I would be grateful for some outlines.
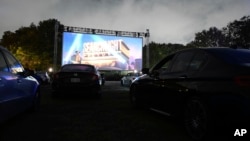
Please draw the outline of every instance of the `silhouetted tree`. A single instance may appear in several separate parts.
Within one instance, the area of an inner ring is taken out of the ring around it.
[[[218,47],[227,46],[226,38],[222,32],[222,31],[216,28],[216,27],[213,27],[209,28],[209,30],[204,30],[201,32],[196,33],[195,36],[195,40],[188,44],[188,46],[199,47]]]
[[[1,44],[10,50],[13,54],[17,56],[17,57],[25,67],[29,67],[32,69],[45,70],[47,70],[53,63],[54,51],[55,27],[55,23],[58,22],[60,30],[61,29],[63,29],[63,25],[62,25],[55,19],[48,19],[50,20],[40,21],[37,27],[33,22],[29,27],[21,27],[17,30],[14,32],[8,31],[4,32],[1,42]],[[62,34],[56,36],[58,36],[58,52],[61,52],[61,48]],[[61,53],[58,53],[58,62],[60,62],[61,57]],[[24,65],[29,64],[29,66]]]
[[[170,44],[172,43],[167,44],[163,43],[161,44],[153,42],[152,42],[150,43],[149,44],[149,67],[151,67],[156,63],[166,56],[172,53],[182,49],[187,48],[184,45],[180,44]],[[147,61],[146,56],[147,58],[146,53],[146,46],[144,46],[143,49],[143,66],[146,66],[147,63],[145,62]]]
[[[229,45],[234,46],[236,46],[244,48],[249,48],[250,46],[250,16],[245,16],[240,19],[241,20],[236,20],[230,23],[223,29],[224,31],[225,37],[226,35],[228,42],[229,40]]]

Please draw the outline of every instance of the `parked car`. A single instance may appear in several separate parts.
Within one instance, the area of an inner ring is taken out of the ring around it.
[[[134,80],[142,74],[139,73],[132,72],[128,73],[124,76],[122,77],[120,81],[121,81],[121,86],[130,86],[133,80]]]
[[[131,102],[135,107],[146,108],[169,116],[183,121],[188,134],[195,140],[202,140],[207,138],[214,133],[213,130],[224,125],[235,125],[235,127],[240,128],[248,124],[250,117],[250,50],[246,49],[235,49],[222,47],[220,48],[195,48],[182,50],[167,56],[150,69],[145,67],[143,70],[144,75],[133,81],[130,87],[130,98]],[[234,133],[236,128],[234,130],[232,134]]]
[[[88,95],[90,94],[97,97],[101,97],[101,92],[102,78],[99,72],[93,65],[85,64],[66,64],[61,67],[58,72],[54,74],[52,83],[53,95],[57,96],[64,93],[62,92],[67,92],[68,95],[72,94],[72,92],[76,92],[80,94],[81,95]]]
[[[29,71],[25,71],[23,67],[19,61],[5,48],[1,46],[0,47],[0,121],[1,123],[17,115],[22,112],[29,110],[30,111],[35,111],[39,109],[40,103],[40,86],[38,82],[35,78],[31,76]]]
[[[43,80],[41,76],[38,75],[34,72],[36,71],[28,68],[24,68],[25,71],[30,73],[30,75],[36,79],[39,83],[39,84],[43,84]]]
[[[40,77],[42,81],[40,82],[43,84],[49,84],[51,81],[49,74],[45,71],[37,71],[34,73]]]
[[[101,81],[101,85],[104,85],[106,81],[104,73],[100,73],[102,82]]]

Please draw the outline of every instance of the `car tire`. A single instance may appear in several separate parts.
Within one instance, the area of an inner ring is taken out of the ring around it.
[[[190,137],[195,140],[198,141],[206,139],[212,135],[210,131],[211,131],[212,124],[211,123],[211,116],[208,107],[204,101],[200,98],[196,97],[191,97],[187,102],[187,103],[184,114],[184,124],[187,132]]]

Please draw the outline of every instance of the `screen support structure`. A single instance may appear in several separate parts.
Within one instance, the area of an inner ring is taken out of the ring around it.
[[[53,72],[57,71],[56,70],[57,62],[57,53],[58,39],[58,30],[59,24],[56,20],[55,25],[55,29],[54,44],[54,51],[53,66]]]
[[[145,36],[146,34],[145,39],[146,37],[146,67],[149,68],[149,60],[150,62],[149,57],[149,50],[150,52],[149,47],[149,40],[150,34],[149,33],[149,29],[147,29],[146,32]]]

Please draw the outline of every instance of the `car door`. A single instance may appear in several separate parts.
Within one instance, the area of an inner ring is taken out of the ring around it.
[[[149,75],[150,76],[147,83],[146,84],[148,85],[144,86],[145,91],[146,89],[145,93],[149,93],[148,99],[150,104],[150,107],[156,110],[163,110],[164,108],[163,109],[164,102],[167,102],[163,99],[163,92],[164,94],[166,90],[167,91],[163,86],[165,82],[164,78],[161,77],[161,74],[169,73],[171,66],[173,63],[173,61],[175,54],[173,54],[171,55],[166,57],[154,66]]]
[[[11,72],[10,71],[9,67],[2,51],[0,51],[0,121],[1,121],[17,113],[16,106],[18,106],[18,100],[20,96],[18,91],[19,91],[17,87],[18,87],[18,81],[19,81],[17,76]]]
[[[183,51],[177,54],[174,59],[173,58],[172,64],[168,71],[163,71],[159,73],[159,90],[162,91],[158,93],[159,102],[158,100],[159,109],[164,111],[170,114],[175,114],[177,110],[178,111],[179,111],[181,107],[181,103],[183,103],[184,98],[185,94],[189,91],[185,84],[187,81],[188,77],[188,73],[187,71],[189,67],[189,65],[195,53],[194,51],[190,50],[188,51]]]
[[[25,109],[31,104],[31,100],[28,99],[31,98],[32,92],[32,86],[33,88],[31,81],[28,79],[35,79],[32,77],[28,77],[21,74],[24,72],[24,69],[17,59],[9,52],[7,51],[3,51],[4,56],[7,64],[9,68],[9,73],[12,77],[13,81],[14,84],[15,82],[15,87],[13,87],[14,91],[15,91],[15,95],[13,99],[15,106],[16,106],[15,109],[17,112],[23,111]]]

